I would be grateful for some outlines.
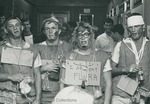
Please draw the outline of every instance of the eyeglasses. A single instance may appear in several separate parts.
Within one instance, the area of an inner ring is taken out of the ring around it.
[[[78,37],[79,39],[83,38],[87,38],[91,35],[88,33],[84,34],[78,34]]]
[[[84,38],[88,38],[90,35],[90,33],[86,30],[82,32],[80,32],[82,31],[78,32],[78,38],[80,38],[80,39],[84,37]]]

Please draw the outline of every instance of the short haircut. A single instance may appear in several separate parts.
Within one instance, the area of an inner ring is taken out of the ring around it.
[[[104,22],[105,23],[110,23],[114,24],[114,23],[113,19],[109,18],[106,18]]]
[[[116,33],[114,32],[117,32],[121,35],[123,36],[124,34],[124,28],[121,24],[117,24],[113,26],[112,31],[112,32]]]
[[[43,22],[41,30],[43,33],[45,26],[45,24],[48,23],[52,23],[52,22],[57,25],[58,25],[58,28],[61,29],[61,24],[58,22],[57,22],[50,18],[46,19],[43,21]]]
[[[25,22],[29,21],[30,24],[30,20],[27,18],[25,18],[21,20],[23,24],[23,22]]]
[[[4,25],[6,29],[7,27],[8,21],[14,19],[18,20],[21,25],[22,25],[22,24],[21,20],[17,17],[16,17],[12,16],[14,17],[10,17],[5,21],[5,25]]]

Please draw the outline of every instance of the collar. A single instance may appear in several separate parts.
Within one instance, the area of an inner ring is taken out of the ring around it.
[[[14,46],[8,42],[6,42],[6,46],[7,46],[18,49],[25,48],[25,49],[30,48],[30,44],[26,42],[25,43],[22,48],[21,46],[18,47]]]
[[[143,56],[144,49],[145,45],[148,40],[146,37],[143,37],[143,41],[141,49],[138,51],[137,50],[135,44],[131,38],[124,39],[123,41],[132,52],[134,53],[135,57],[135,61],[138,66]],[[131,45],[131,47],[127,44],[128,43],[132,44]]]
[[[95,51],[97,50],[92,51],[94,50],[85,52],[78,51],[80,50],[78,49],[73,50],[77,53],[78,53],[82,55],[88,55],[94,52]]]
[[[123,41],[125,43],[131,43],[133,41],[132,38],[124,38]],[[147,41],[145,42],[150,41],[145,37],[143,37],[143,41]]]
[[[56,43],[54,44],[50,44],[51,46],[58,45],[62,44],[64,42],[60,40],[59,41],[56,45]],[[45,40],[44,42],[40,43],[40,45],[48,45]]]

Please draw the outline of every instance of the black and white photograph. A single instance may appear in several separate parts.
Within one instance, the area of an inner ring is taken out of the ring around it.
[[[150,0],[0,0],[0,104],[150,104],[150,11]]]

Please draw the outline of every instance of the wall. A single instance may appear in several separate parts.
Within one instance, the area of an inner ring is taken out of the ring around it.
[[[15,13],[13,13],[22,19],[23,18],[31,18],[29,17],[31,14],[31,5],[26,2],[27,1],[21,0],[14,0],[14,8],[15,12],[14,10]]]
[[[14,11],[14,14],[18,16],[20,16],[21,12],[20,11],[27,13],[29,13],[30,15],[31,11],[31,7],[28,3],[23,0],[0,0],[0,7],[4,8],[3,9],[3,11],[2,11],[7,17],[11,16],[13,11]]]
[[[53,13],[60,11],[69,11],[70,13],[70,21],[79,21],[79,14],[82,14],[83,13],[83,9],[86,8],[92,9],[91,10],[91,14],[94,14],[94,25],[98,26],[100,30],[100,33],[104,32],[103,31],[103,22],[106,17],[106,12],[107,8],[106,7],[92,6],[68,6],[69,7],[65,6],[53,6],[49,7],[37,7],[33,8],[32,15],[33,19],[32,17],[32,23],[34,34],[36,34],[37,35],[40,31],[39,26],[38,22],[39,24],[39,14],[42,13],[51,13],[55,12]]]
[[[31,7],[28,3],[23,0],[0,0],[0,7],[1,7],[4,9],[0,11],[2,13],[5,15],[7,16],[5,17],[9,17],[13,15],[20,17],[21,17],[22,14],[22,18],[24,16],[25,18],[26,15],[30,15],[31,13]]]
[[[11,15],[12,5],[12,0],[0,0],[1,14],[3,14],[7,17],[9,17]]]

